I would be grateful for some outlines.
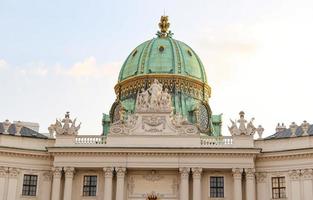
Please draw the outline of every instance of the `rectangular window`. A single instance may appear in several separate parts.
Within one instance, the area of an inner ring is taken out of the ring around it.
[[[84,176],[83,192],[83,196],[96,196],[97,186],[97,176]]]
[[[222,197],[223,199],[224,195],[224,177],[210,177],[210,197],[213,198],[218,197]]]
[[[25,173],[23,181],[22,195],[27,196],[36,196],[37,185],[37,181],[38,177],[37,175],[26,175]]]
[[[286,190],[285,177],[272,177],[272,197],[273,199],[286,198]]]

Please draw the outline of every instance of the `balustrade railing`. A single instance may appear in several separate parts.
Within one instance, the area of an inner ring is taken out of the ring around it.
[[[225,147],[232,146],[233,144],[233,140],[232,136],[222,136],[218,137],[212,136],[202,136],[200,139],[201,148],[202,147]]]
[[[75,144],[81,144],[85,145],[85,144],[89,145],[100,144],[105,144],[106,142],[106,138],[105,136],[93,135],[80,135],[76,136],[75,140]]]

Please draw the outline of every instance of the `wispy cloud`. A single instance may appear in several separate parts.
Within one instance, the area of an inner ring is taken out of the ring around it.
[[[9,67],[8,63],[3,59],[0,59],[0,70],[3,70],[8,68]]]

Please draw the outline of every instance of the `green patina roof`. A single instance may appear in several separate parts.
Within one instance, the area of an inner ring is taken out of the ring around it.
[[[139,75],[158,73],[165,74],[173,74],[184,75],[189,76],[207,83],[206,74],[202,63],[196,53],[189,46],[182,42],[174,39],[170,37],[158,37],[147,41],[141,44],[135,48],[127,58],[122,67],[119,76],[119,82],[125,79]]]

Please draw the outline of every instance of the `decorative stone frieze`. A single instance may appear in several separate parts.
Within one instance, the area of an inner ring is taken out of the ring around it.
[[[181,178],[188,179],[189,178],[190,168],[184,167],[180,168],[179,167],[179,171],[181,175]]]
[[[243,169],[241,168],[233,168],[232,171],[234,179],[241,179],[242,177]]]
[[[288,174],[291,180],[296,181],[300,179],[301,171],[299,170],[292,170],[288,172]]]
[[[43,180],[46,181],[51,181],[52,179],[52,172],[51,171],[47,171],[43,173]]]
[[[255,169],[253,168],[246,168],[245,171],[246,179],[254,179],[255,177]]]
[[[196,168],[192,168],[192,175],[194,179],[197,178],[201,178],[202,168],[198,167],[194,167]]]
[[[142,177],[145,179],[145,180],[153,182],[158,181],[164,178],[164,177],[157,172],[158,171],[153,170],[151,171],[147,174]]]
[[[73,167],[64,167],[64,171],[66,179],[67,178],[73,178],[75,170],[75,168]]]
[[[52,169],[54,179],[55,178],[61,178],[62,174],[62,167],[53,167]]]
[[[19,172],[20,171],[16,168],[11,168],[10,166],[9,171],[9,177],[12,178],[16,178],[18,176]]]
[[[302,171],[301,169],[301,174],[303,178],[303,179],[308,180],[312,180],[313,178],[313,169],[303,169]]]
[[[8,175],[9,169],[8,167],[0,167],[0,177],[6,177]]]
[[[104,175],[106,178],[112,178],[113,177],[113,173],[114,169],[113,167],[105,167],[104,169],[103,167]]]
[[[267,178],[267,174],[262,172],[258,172],[254,175],[256,175],[256,179],[258,183],[262,183],[265,182],[266,178]]]
[[[119,167],[115,168],[117,178],[123,178],[125,176],[126,172],[126,168],[124,167]]]

